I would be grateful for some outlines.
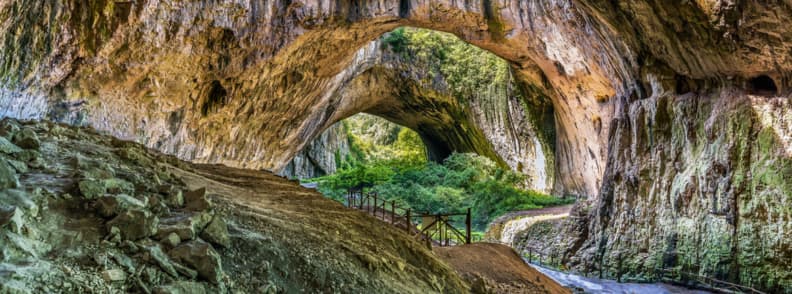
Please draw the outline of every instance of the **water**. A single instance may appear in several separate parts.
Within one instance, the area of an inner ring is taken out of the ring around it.
[[[638,283],[621,283],[611,280],[589,278],[567,273],[561,272],[531,264],[529,265],[566,287],[576,289],[581,289],[586,293],[602,293],[607,294],[611,293],[648,294],[674,294],[681,293],[710,294],[711,292],[687,289],[682,287],[661,283],[646,284]]]

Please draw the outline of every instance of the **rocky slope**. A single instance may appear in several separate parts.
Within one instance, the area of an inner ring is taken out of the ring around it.
[[[550,99],[555,117],[555,192],[589,196],[589,203],[581,204],[567,257],[569,264],[585,270],[600,268],[613,274],[621,263],[629,274],[641,276],[658,265],[680,268],[770,290],[790,289],[790,216],[790,118],[788,103],[792,65],[792,32],[788,29],[792,13],[789,1],[661,0],[603,1],[599,0],[499,1],[299,1],[265,2],[253,0],[201,2],[176,0],[106,1],[34,1],[9,0],[0,2],[0,71],[3,114],[20,117],[47,117],[78,124],[89,124],[188,160],[279,170],[315,136],[342,118],[378,105],[382,93],[372,92],[363,100],[350,101],[343,92],[366,83],[349,83],[370,69],[366,44],[399,26],[408,25],[450,32],[507,60],[516,70],[516,78]]]
[[[217,166],[191,164],[147,150],[139,145],[99,135],[90,129],[78,129],[50,123],[20,123],[5,118],[0,126],[0,293],[63,293],[82,292],[105,293],[131,292],[142,293],[273,293],[332,292],[423,293],[432,292],[465,293],[468,286],[454,272],[411,237],[362,213],[348,209],[311,191],[268,173]]]

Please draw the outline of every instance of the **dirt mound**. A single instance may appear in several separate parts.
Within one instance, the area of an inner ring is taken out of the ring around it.
[[[434,249],[438,256],[452,266],[460,275],[471,283],[473,292],[478,293],[571,293],[571,291],[527,265],[513,249],[505,245],[492,243],[475,243],[467,245],[450,247],[442,247]]]

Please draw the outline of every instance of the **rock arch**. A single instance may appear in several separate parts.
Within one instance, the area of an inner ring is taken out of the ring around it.
[[[372,114],[419,132],[428,150],[429,160],[441,161],[453,152],[470,152],[479,154],[528,175],[527,187],[549,193],[553,186],[553,157],[555,144],[554,135],[555,126],[552,107],[548,97],[542,89],[521,84],[508,63],[482,50],[464,43],[452,35],[413,28],[401,28],[370,44],[374,50],[362,50],[363,58],[371,61],[361,68],[358,74],[339,90],[334,116],[330,122],[361,112]],[[334,126],[299,153],[297,161],[289,164],[285,175],[308,175],[317,170],[333,171],[335,166],[329,158],[333,157],[333,147],[343,148],[342,144],[331,143],[345,136]],[[459,62],[474,63],[484,67],[475,72],[466,71],[476,66],[456,67]],[[311,166],[311,161],[322,166]],[[329,147],[324,154],[320,151]]]
[[[338,118],[335,93],[366,64],[359,49],[393,28],[406,25],[450,32],[513,63],[523,80],[551,94],[558,118],[559,181],[558,189],[588,195],[596,195],[604,166],[604,146],[608,125],[594,127],[591,122],[596,118],[608,121],[611,97],[629,92],[622,81],[630,81],[629,50],[617,51],[625,45],[609,37],[613,32],[593,20],[585,11],[571,3],[484,2],[467,4],[441,1],[373,2],[362,4],[311,2],[296,2],[283,6],[252,1],[238,4],[208,6],[185,2],[176,7],[154,2],[136,3],[125,20],[116,20],[112,14],[99,19],[119,25],[111,35],[84,35],[95,47],[76,40],[64,40],[83,50],[69,50],[64,60],[52,60],[54,68],[73,73],[64,77],[42,74],[43,78],[57,84],[71,83],[64,98],[95,100],[89,108],[94,125],[125,137],[134,137],[184,158],[255,168],[279,169],[308,141]],[[211,87],[216,80],[222,80],[229,99],[224,107],[205,117],[197,117],[199,95],[190,89]],[[151,125],[165,124],[167,113],[185,110],[183,127],[175,133]],[[159,23],[156,19],[178,14],[183,23]],[[54,11],[58,8],[43,5],[29,9],[29,13]],[[96,67],[80,66],[79,58],[91,58]],[[118,109],[138,109],[129,115],[119,115]],[[78,15],[67,6],[60,13],[64,15]],[[128,62],[145,54],[148,62]],[[139,104],[146,97],[155,97],[146,106]],[[161,113],[149,113],[141,107],[158,109]],[[10,64],[27,61],[6,58]],[[82,27],[65,30],[88,30]]]
[[[788,30],[792,14],[787,3],[707,0],[681,2],[657,0],[615,1],[587,0],[476,1],[426,0],[384,1],[190,1],[186,0],[134,1],[130,7],[106,0],[32,1],[0,1],[0,99],[5,115],[29,118],[46,117],[59,104],[82,115],[57,115],[72,123],[71,118],[186,159],[245,167],[278,169],[306,142],[343,115],[337,95],[365,66],[369,41],[399,26],[413,26],[450,32],[511,62],[523,82],[548,92],[556,117],[556,191],[590,196],[591,201],[579,210],[577,235],[564,262],[579,268],[639,275],[651,271],[666,251],[676,254],[671,265],[771,290],[789,288],[790,280],[780,259],[788,257],[791,237],[777,232],[791,232],[788,207],[789,199],[790,141],[788,96],[757,99],[746,95],[744,81],[761,74],[773,77],[777,89],[790,89],[792,31]],[[218,80],[226,93],[225,104],[203,117],[200,112],[202,92]],[[713,192],[720,195],[722,214],[710,215],[706,210]],[[628,256],[627,269],[618,269],[617,256]],[[714,165],[725,167],[725,173],[714,176],[708,174]],[[677,234],[672,245],[663,238]]]

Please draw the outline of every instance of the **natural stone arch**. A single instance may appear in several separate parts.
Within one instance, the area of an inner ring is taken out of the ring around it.
[[[553,186],[554,172],[553,157],[555,144],[553,111],[548,96],[541,89],[520,84],[507,62],[473,46],[465,45],[457,38],[448,34],[408,28],[408,34],[425,40],[427,48],[420,45],[394,45],[388,41],[377,40],[366,46],[361,55],[367,60],[360,73],[339,89],[330,128],[298,154],[297,161],[289,163],[286,175],[308,175],[316,171],[335,171],[332,152],[322,152],[344,147],[337,141],[345,136],[337,121],[360,112],[371,114],[416,131],[422,137],[430,160],[441,161],[453,152],[476,153],[526,175],[526,187],[549,193]],[[443,67],[454,66],[460,58],[470,58],[489,69],[483,72],[446,72]],[[462,52],[452,57],[440,57],[434,54],[447,55],[447,50]],[[404,43],[411,39],[402,35],[404,29],[400,29]],[[499,75],[499,82],[492,82],[497,77],[484,75]],[[461,80],[466,83],[453,82],[449,79]]]
[[[718,6],[712,3],[685,3],[685,10],[656,10],[657,3],[640,1],[619,6],[605,1],[383,1],[343,2],[304,1],[269,3],[257,1],[206,4],[189,1],[146,2],[118,5],[102,0],[92,0],[89,6],[103,12],[83,14],[79,4],[46,1],[30,4],[8,1],[1,7],[11,19],[3,27],[5,40],[2,78],[25,89],[5,89],[2,96],[12,100],[11,116],[40,117],[50,110],[36,110],[46,104],[73,105],[82,100],[91,100],[84,122],[188,159],[254,168],[278,169],[327,123],[333,94],[355,69],[355,50],[397,26],[409,25],[453,33],[512,62],[526,81],[551,89],[558,125],[558,191],[596,196],[605,169],[606,143],[613,116],[625,102],[653,95],[653,81],[674,86],[667,73],[674,72],[684,81],[737,75],[747,77],[769,70],[789,72],[791,62],[781,54],[774,61],[754,49],[763,41],[779,52],[791,48],[787,31],[752,34],[755,23],[739,25],[731,12],[736,6]],[[227,91],[228,103],[214,114],[201,117],[198,112],[211,94],[200,90],[210,88],[215,80]],[[760,4],[742,5],[746,17],[764,13]],[[675,34],[679,27],[675,21],[683,21],[689,28],[688,34]],[[745,41],[724,46],[722,39],[733,40],[732,35]],[[790,13],[781,11],[770,17],[781,20]],[[156,22],[177,15],[180,22]],[[629,16],[641,11],[657,11],[635,17]],[[46,103],[54,98],[68,103]],[[56,15],[50,19],[35,17],[39,15]],[[712,31],[727,31],[715,38]]]
[[[789,276],[779,276],[786,265],[776,262],[792,239],[777,232],[789,232],[787,205],[790,138],[787,128],[786,96],[755,97],[744,92],[751,78],[767,74],[781,91],[789,90],[792,73],[792,30],[788,30],[792,13],[786,3],[712,0],[678,2],[658,0],[612,1],[591,0],[569,1],[301,1],[135,1],[130,7],[114,6],[116,1],[14,1],[0,1],[2,52],[0,59],[1,98],[6,115],[28,118],[57,117],[89,125],[187,159],[253,168],[276,168],[333,119],[336,92],[354,76],[364,61],[357,50],[396,26],[410,25],[453,33],[512,62],[525,82],[550,90],[557,123],[557,190],[594,196],[578,210],[576,239],[569,242],[569,266],[615,273],[622,264],[637,276],[652,269],[667,251],[682,256],[678,264],[704,274],[729,272],[728,279],[780,290],[789,283]],[[225,105],[202,117],[200,110],[213,88],[226,90]],[[713,192],[728,196],[716,200],[730,203],[716,216],[707,212]],[[718,250],[695,255],[676,250],[678,245],[685,249],[718,245]],[[776,207],[774,220],[759,218]],[[627,263],[617,262],[615,256],[627,256]],[[733,140],[733,146],[711,144]],[[682,210],[677,204],[697,204]],[[755,151],[767,156],[746,156]]]
[[[66,79],[71,86],[59,87],[63,99],[103,97],[88,107],[88,123],[123,137],[135,137],[153,147],[196,161],[217,162],[252,168],[279,169],[307,142],[333,121],[334,93],[363,66],[359,49],[394,27],[409,25],[454,33],[464,40],[494,53],[513,63],[525,81],[550,91],[558,118],[558,189],[591,196],[596,194],[604,167],[604,146],[608,125],[594,122],[609,121],[610,103],[599,103],[625,91],[622,81],[634,80],[620,75],[629,75],[614,38],[603,38],[612,34],[571,3],[482,2],[468,3],[429,1],[385,1],[354,5],[346,3],[296,2],[286,6],[262,7],[260,3],[254,1],[244,4],[207,6],[185,1],[179,8],[158,4],[140,3],[124,20],[106,19],[116,31],[110,35],[86,35],[91,46],[73,54],[93,54],[94,67],[77,66],[68,59],[54,63],[73,75],[44,77],[62,85]],[[200,111],[210,98],[212,92],[192,89],[221,89],[227,93],[226,105],[204,116]],[[172,12],[175,8],[186,22],[167,26],[149,21]],[[144,55],[149,62],[127,63]],[[58,9],[42,5],[37,12]]]
[[[455,33],[464,40],[490,51],[512,62],[526,81],[548,90],[558,111],[560,161],[559,171],[562,190],[591,195],[596,193],[604,164],[603,145],[608,126],[597,122],[603,120],[608,121],[609,102],[602,104],[594,99],[606,101],[617,92],[611,84],[617,84],[621,79],[603,73],[599,64],[584,58],[586,50],[577,48],[573,43],[555,40],[561,36],[557,27],[539,32],[525,32],[523,28],[511,28],[513,36],[507,40],[501,30],[490,29],[490,25],[499,26],[503,21],[488,20],[486,16],[468,12],[477,11],[476,7],[452,7],[441,7],[429,2],[422,5],[413,5],[407,17],[381,16],[371,19],[361,17],[361,11],[355,9],[356,22],[341,27],[329,25],[301,35],[274,57],[268,75],[275,76],[267,82],[258,84],[252,91],[256,93],[276,93],[276,101],[292,102],[298,116],[284,121],[280,113],[265,113],[252,115],[267,121],[267,126],[282,130],[289,129],[297,122],[299,131],[283,135],[281,146],[265,148],[274,151],[262,158],[265,167],[278,169],[304,144],[339,118],[338,110],[332,108],[339,103],[334,93],[366,66],[366,60],[359,60],[369,48],[364,48],[353,55],[349,53],[396,26],[409,25]],[[579,24],[585,28],[563,29],[573,35],[567,39],[585,43],[587,50],[603,49],[616,46],[597,39],[593,39],[579,32],[600,30],[585,21]],[[444,8],[444,13],[428,15],[428,10]],[[552,40],[554,48],[537,48]],[[619,64],[621,60],[607,60],[605,64]],[[627,74],[609,67],[609,73]],[[311,11],[310,7],[302,6],[299,11]],[[544,33],[545,41],[535,37]],[[571,13],[581,17],[574,8]],[[552,16],[544,15],[542,21]],[[547,56],[548,52],[558,56]],[[234,146],[245,146],[236,142]],[[296,97],[291,99],[282,96]]]

